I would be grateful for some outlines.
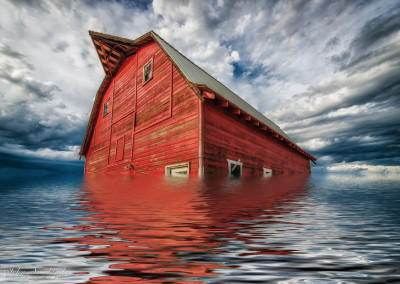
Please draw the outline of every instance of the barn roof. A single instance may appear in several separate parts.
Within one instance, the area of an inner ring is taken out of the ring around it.
[[[236,107],[250,116],[256,121],[262,124],[280,140],[282,140],[298,151],[307,156],[310,160],[315,161],[315,158],[303,150],[285,133],[274,123],[216,79],[198,66],[182,54],[153,31],[149,32],[134,40],[119,37],[101,33],[89,31],[105,72],[106,76],[97,94],[80,154],[84,155],[87,149],[89,140],[91,134],[95,117],[100,106],[101,95],[110,79],[117,71],[125,56],[136,53],[139,48],[151,41],[156,41],[169,58],[193,89],[197,95],[200,95],[196,88],[208,90],[213,92],[230,103],[230,106]]]

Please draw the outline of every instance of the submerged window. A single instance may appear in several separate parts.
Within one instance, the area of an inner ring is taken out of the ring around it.
[[[149,81],[152,77],[152,60],[151,60],[146,64],[144,65],[143,70],[143,85]]]
[[[228,165],[228,170],[229,176],[238,177],[240,177],[242,174],[242,167],[243,163],[239,161],[241,160],[236,161],[228,159],[227,159]]]
[[[190,168],[189,166],[189,162],[185,162],[187,163],[183,163],[166,166],[165,170],[165,174],[169,176],[177,176],[184,177],[189,176],[189,172]]]
[[[263,168],[263,176],[266,177],[272,176],[272,170],[267,168]]]
[[[108,110],[109,100],[108,100],[104,103],[103,110],[103,116],[105,116],[108,112]]]

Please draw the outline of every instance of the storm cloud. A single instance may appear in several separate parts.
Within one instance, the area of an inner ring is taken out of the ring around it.
[[[179,50],[275,122],[306,150],[318,158],[318,165],[337,169],[337,165],[352,164],[391,166],[400,165],[399,129],[400,101],[400,5],[397,1],[162,1],[0,1],[2,8],[0,22],[0,151],[24,155],[68,159],[76,159],[96,91],[104,74],[87,32],[89,29],[130,38],[135,38],[153,29]]]

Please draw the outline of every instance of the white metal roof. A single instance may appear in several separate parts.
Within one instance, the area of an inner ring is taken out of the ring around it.
[[[209,74],[187,58],[154,32],[152,32],[155,38],[162,47],[168,54],[188,80],[194,84],[205,85],[208,89],[212,90],[245,112],[261,122],[295,144],[291,138],[285,133],[273,122],[233,92]]]

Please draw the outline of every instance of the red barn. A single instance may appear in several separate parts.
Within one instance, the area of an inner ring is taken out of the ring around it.
[[[300,148],[275,124],[226,87],[179,52],[155,33],[151,31],[136,39],[132,40],[90,31],[91,37],[106,75],[96,95],[80,154],[85,157],[85,173],[117,172],[127,174],[158,172],[174,175],[197,175],[216,173],[223,173],[236,176],[243,175],[264,175],[288,173],[310,173],[310,160],[315,162],[315,158]]]

